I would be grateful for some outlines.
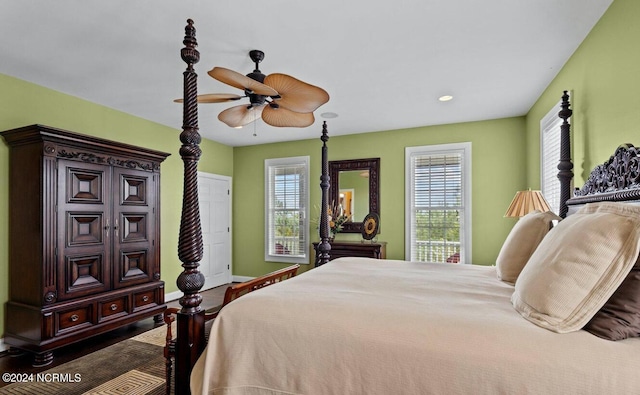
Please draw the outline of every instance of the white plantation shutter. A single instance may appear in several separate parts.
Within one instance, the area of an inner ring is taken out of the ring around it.
[[[309,189],[309,156],[297,157],[265,160],[265,261],[271,261],[297,263],[309,263],[309,227],[308,223]]]
[[[549,204],[551,210],[558,215],[560,207],[560,180],[557,178],[558,170],[557,166],[560,158],[560,143],[562,119],[557,115],[560,110],[561,101],[559,101],[540,122],[541,144],[540,143],[541,161],[541,192]]]
[[[448,262],[453,263],[466,263],[470,255],[471,216],[470,203],[470,165],[471,143],[462,143],[419,147],[410,147],[406,148],[407,206],[407,241],[405,258],[414,261]]]

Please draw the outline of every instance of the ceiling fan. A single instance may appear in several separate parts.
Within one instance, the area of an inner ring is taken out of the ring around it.
[[[315,119],[313,113],[317,108],[329,101],[329,95],[324,89],[307,83],[285,74],[278,73],[265,75],[259,70],[259,64],[264,58],[264,53],[259,50],[253,50],[248,53],[255,66],[255,70],[245,76],[237,72],[221,67],[215,67],[208,72],[210,76],[224,83],[244,91],[244,95],[228,94],[220,93],[199,95],[197,99],[199,103],[218,103],[238,100],[249,97],[249,104],[243,104],[226,109],[217,116],[219,120],[231,127],[238,128],[244,126],[261,118],[267,124],[277,127],[307,127],[314,123]]]

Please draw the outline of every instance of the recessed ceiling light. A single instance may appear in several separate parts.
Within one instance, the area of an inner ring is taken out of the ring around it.
[[[321,117],[324,118],[328,119],[337,118],[338,116],[338,114],[333,112],[325,112],[321,114]]]
[[[446,102],[452,100],[453,98],[453,96],[449,95],[444,95],[438,98],[438,100],[442,102]]]

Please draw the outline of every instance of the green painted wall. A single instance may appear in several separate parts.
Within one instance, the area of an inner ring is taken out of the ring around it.
[[[177,256],[177,248],[182,198],[183,163],[178,152],[181,144],[179,140],[180,130],[171,128],[151,122],[17,79],[0,74],[0,131],[37,123],[64,129],[80,133],[142,146],[170,153],[172,155],[162,164],[161,197],[161,256],[162,274],[167,292],[177,291],[175,280],[182,269]],[[0,208],[0,318],[0,338],[4,331],[5,304],[8,300],[8,256],[9,252],[8,239],[8,175],[9,151],[4,141],[0,138]],[[201,146],[203,153],[198,170],[230,176],[233,174],[233,148],[208,140],[203,140]],[[180,112],[181,108],[176,104],[176,111]]]
[[[581,187],[592,168],[608,159],[621,143],[631,143],[640,147],[640,52],[637,47],[640,40],[640,0],[615,0],[597,24],[532,108],[527,116],[527,176],[531,187],[539,187],[539,121],[560,98],[563,90],[571,90],[573,114],[571,124],[575,178],[574,185]]]
[[[329,143],[329,160],[333,160],[380,157],[380,204],[381,232],[378,239],[387,242],[387,257],[391,259],[404,259],[405,147],[470,141],[472,145],[472,208],[473,238],[472,259],[475,264],[493,264],[504,239],[513,225],[513,220],[502,218],[516,191],[527,187],[525,180],[525,121],[523,117],[505,119],[354,135],[330,137]],[[311,207],[319,206],[320,154],[321,143],[319,139],[283,143],[240,147],[234,149],[234,207],[233,211],[234,239],[234,275],[256,276],[285,265],[264,262],[264,179],[264,160],[270,158],[309,155],[311,159],[311,189],[319,192],[311,195]],[[338,234],[337,239],[361,239],[361,235],[349,234]],[[339,128],[339,119],[329,124],[329,136],[333,128]],[[314,224],[311,228],[313,242],[318,240],[317,231]],[[303,266],[302,271],[313,267],[312,261],[309,266]]]

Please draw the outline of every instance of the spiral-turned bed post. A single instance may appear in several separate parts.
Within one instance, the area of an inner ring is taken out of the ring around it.
[[[330,181],[328,165],[328,149],[326,143],[329,139],[326,122],[324,120],[321,141],[323,141],[322,152],[322,171],[320,179],[321,181],[320,185],[322,192],[321,196],[320,223],[319,230],[320,242],[318,246],[318,259],[316,259],[316,266],[323,265],[329,261],[331,247],[328,241],[329,237],[328,206],[328,190],[330,185]]]
[[[560,203],[559,216],[565,218],[568,212],[568,207],[566,203],[571,197],[571,181],[573,177],[573,164],[571,160],[570,129],[570,125],[568,119],[572,114],[570,106],[568,91],[564,91],[561,104],[561,109],[557,115],[564,121],[561,126],[560,147],[560,160],[557,167],[559,171],[557,176],[560,182]]]
[[[177,286],[184,295],[178,300],[182,307],[177,316],[177,331],[175,361],[175,394],[188,394],[190,373],[197,359],[205,347],[204,326],[204,311],[200,306],[203,297],[198,293],[204,284],[204,275],[198,270],[203,254],[203,245],[198,200],[197,165],[202,152],[199,146],[202,138],[198,132],[197,94],[197,75],[192,66],[199,61],[200,55],[196,48],[197,44],[193,22],[190,18],[185,29],[184,47],[181,51],[182,60],[188,65],[184,74],[183,131],[180,135],[181,147],[179,152],[184,163],[184,177],[183,202],[179,236],[178,255],[184,269],[177,279]]]

